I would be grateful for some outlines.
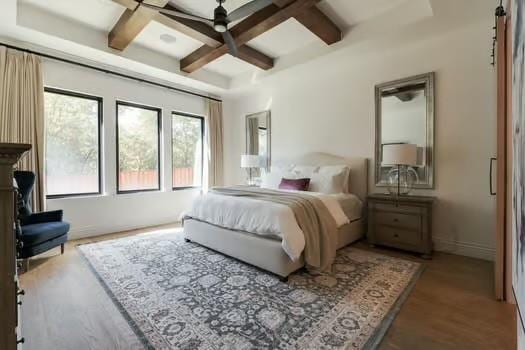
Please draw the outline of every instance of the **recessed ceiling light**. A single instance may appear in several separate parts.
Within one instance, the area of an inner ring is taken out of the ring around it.
[[[165,33],[160,35],[160,40],[168,44],[172,44],[176,42],[177,40],[177,38],[169,34]]]

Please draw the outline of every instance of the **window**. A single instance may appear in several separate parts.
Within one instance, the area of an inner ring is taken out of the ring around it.
[[[100,137],[102,118],[102,99],[77,93],[48,88],[44,92],[46,150],[45,156],[46,178],[46,193],[48,198],[92,194],[99,194],[101,190],[101,172]]]
[[[117,167],[118,171],[117,182],[117,193],[160,190],[160,153],[161,109],[149,107],[123,102],[117,102]]]
[[[172,113],[172,171],[173,189],[179,189],[197,187],[202,186],[203,172],[203,146],[204,124],[204,118],[196,116],[180,113]]]

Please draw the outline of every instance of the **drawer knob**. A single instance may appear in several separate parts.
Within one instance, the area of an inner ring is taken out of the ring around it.
[[[25,343],[25,338],[23,337],[19,339],[19,341],[18,339],[16,343],[18,344],[22,344]]]
[[[18,305],[22,306],[20,305],[22,305],[22,301],[18,301],[17,304]]]
[[[17,295],[25,295],[25,290],[21,289],[19,291],[18,289]]]

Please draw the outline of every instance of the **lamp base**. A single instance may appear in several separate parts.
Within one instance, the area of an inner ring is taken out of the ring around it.
[[[417,181],[417,174],[413,168],[406,166],[399,166],[391,168],[387,175],[387,188],[390,195],[399,196],[408,195]]]

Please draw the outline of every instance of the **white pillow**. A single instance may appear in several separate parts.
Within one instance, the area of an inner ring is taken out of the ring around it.
[[[306,166],[296,165],[293,169],[293,173],[297,174],[297,178],[310,178],[312,177],[314,173],[318,172],[318,171],[320,167],[318,166]]]
[[[311,178],[309,190],[313,192],[325,193],[326,194],[348,193],[349,188],[348,187],[350,168],[345,165],[339,165],[335,166],[321,166],[318,171],[313,173]]]
[[[260,187],[263,188],[274,189],[278,189],[281,182],[283,178],[292,179],[296,179],[297,175],[289,170],[293,167],[291,166],[280,167],[278,166],[272,166],[270,172],[268,173],[264,171],[261,177],[261,183]]]

